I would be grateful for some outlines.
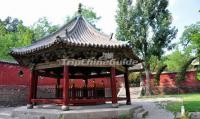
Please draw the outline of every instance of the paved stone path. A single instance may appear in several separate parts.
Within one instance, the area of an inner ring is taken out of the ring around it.
[[[8,119],[10,117],[11,113],[15,108],[16,107],[0,107],[0,119]]]
[[[166,110],[162,108],[154,102],[157,101],[155,102],[159,101],[158,99],[154,100],[156,99],[133,99],[132,102],[133,106],[134,104],[137,105],[142,105],[144,109],[148,111],[148,115],[144,118],[147,119],[174,119],[174,117],[173,113]]]

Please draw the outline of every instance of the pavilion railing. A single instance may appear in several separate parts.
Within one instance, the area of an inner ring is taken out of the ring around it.
[[[94,98],[92,99],[99,98],[105,98],[105,88],[101,87],[94,87],[86,88],[88,87],[85,87],[81,88],[70,88],[69,91],[69,98],[73,99],[77,99],[90,98]]]
[[[69,88],[69,98],[72,99],[82,99],[86,98],[91,99],[103,98],[107,97],[105,95],[105,88],[103,87],[77,87],[73,86]],[[59,90],[60,93],[58,97],[61,98],[62,98],[62,96],[63,88],[61,87],[59,88],[60,92]]]

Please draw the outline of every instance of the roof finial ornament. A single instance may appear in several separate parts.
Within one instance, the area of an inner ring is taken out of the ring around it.
[[[111,39],[112,41],[113,33],[111,33],[110,37],[110,41]]]
[[[82,4],[80,2],[79,5],[78,12],[80,16],[82,12]]]
[[[57,36],[56,37],[57,42],[61,42],[61,38],[59,35]]]

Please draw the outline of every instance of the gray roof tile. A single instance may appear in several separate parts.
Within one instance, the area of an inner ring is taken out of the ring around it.
[[[61,28],[59,30],[52,34],[43,38],[28,46],[17,48],[11,50],[11,54],[16,54],[14,55],[23,54],[28,54],[37,51],[41,51],[39,50],[44,49],[50,47],[55,44],[59,42],[63,43],[67,45],[81,46],[84,47],[93,47],[112,48],[118,48],[129,47],[128,43],[123,41],[118,41],[115,39],[114,38],[110,39],[110,36],[106,35],[95,28],[89,23],[81,16],[77,16],[68,23]],[[60,41],[55,37],[59,37],[58,36],[61,38]]]

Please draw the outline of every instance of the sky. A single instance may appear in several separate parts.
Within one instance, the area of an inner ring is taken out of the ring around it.
[[[51,23],[55,24],[59,24],[61,25],[65,23],[65,20],[67,16],[72,16],[74,12],[76,12],[78,8],[78,4],[81,3],[85,6],[93,8],[97,15],[102,17],[98,23],[97,22],[97,27],[101,28],[104,33],[108,34],[115,33],[115,28],[116,30],[117,25],[115,21],[115,17],[117,8],[117,0],[0,0],[0,19],[4,19],[8,16],[9,16],[23,20],[24,24],[30,26],[40,18],[44,16],[48,18]],[[171,24],[177,28],[178,28],[178,32],[176,40],[179,39],[184,29],[184,26],[191,25],[189,24],[195,23],[200,20],[200,12],[197,11],[200,10],[200,0],[169,0],[169,9],[172,14],[173,18],[173,24]]]

